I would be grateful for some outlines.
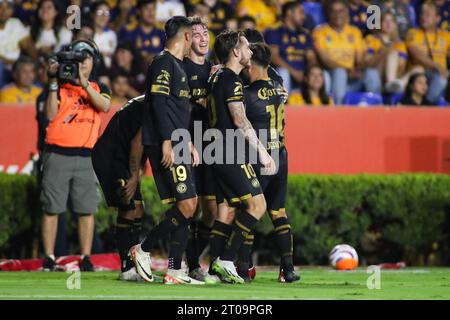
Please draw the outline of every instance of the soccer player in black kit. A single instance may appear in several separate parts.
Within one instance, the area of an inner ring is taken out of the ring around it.
[[[275,172],[275,163],[268,153],[265,147],[260,141],[245,113],[243,84],[238,75],[245,68],[249,67],[252,53],[249,47],[249,43],[241,32],[231,31],[224,31],[217,38],[214,46],[215,54],[224,67],[213,75],[210,81],[211,90],[208,99],[208,110],[211,128],[216,129],[221,133],[224,151],[222,159],[216,158],[212,166],[216,182],[216,196],[219,207],[240,203],[240,209],[236,215],[230,236],[224,251],[212,264],[212,270],[219,275],[222,281],[232,283],[244,283],[244,279],[238,275],[233,261],[242,244],[266,210],[266,202],[258,180],[251,164],[245,161],[238,161],[243,157],[235,152],[230,162],[225,150],[234,144],[235,140],[227,137],[226,131],[231,130],[241,134],[252,148],[256,149],[263,166],[269,175]]]
[[[177,142],[173,140],[173,134],[188,132],[190,120],[190,90],[186,73],[183,68],[182,60],[190,48],[192,41],[192,32],[190,19],[182,16],[174,16],[165,23],[165,32],[167,40],[165,50],[154,58],[148,70],[146,82],[146,90],[142,134],[145,156],[149,159],[158,192],[163,203],[173,203],[172,207],[166,212],[164,218],[150,232],[141,244],[134,246],[130,249],[130,254],[138,272],[148,283],[153,281],[150,252],[159,239],[170,235],[169,263],[168,270],[164,277],[164,284],[203,284],[205,283],[191,278],[181,270],[182,257],[187,245],[189,230],[189,223],[197,208],[197,198],[192,170],[192,166],[198,164],[199,158],[198,154],[190,140]],[[180,157],[175,158],[174,148],[180,146],[187,150],[189,161],[184,160],[186,153],[182,153]]]
[[[281,260],[279,278],[279,282],[292,282],[297,281],[301,278],[295,273],[293,265],[293,255],[291,226],[288,221],[285,208],[288,176],[288,159],[284,136],[285,121],[284,116],[284,97],[280,95],[274,82],[268,75],[268,69],[271,59],[271,51],[269,46],[263,43],[257,43],[250,46],[253,53],[250,67],[245,71],[249,77],[250,85],[245,88],[245,98],[246,114],[258,134],[264,132],[266,136],[262,139],[268,152],[272,155],[277,152],[278,168],[276,175],[260,175],[260,170],[256,164],[255,169],[267,202],[267,210],[275,228],[275,237]],[[250,257],[250,248],[247,247],[248,252],[238,259],[245,258],[238,262],[238,270],[243,270],[243,277],[247,274],[249,260],[244,257]]]
[[[105,197],[108,206],[118,208],[118,213],[116,224],[115,237],[121,261],[121,268],[120,279],[127,281],[142,281],[142,277],[137,273],[133,263],[128,255],[129,248],[138,243],[142,227],[142,220],[144,209],[140,187],[140,170],[143,164],[143,147],[141,141],[141,132],[144,96],[140,96],[128,101],[111,119],[102,135],[94,146],[92,154],[92,163]]]
[[[191,136],[199,152],[202,153],[201,147],[204,143],[202,139],[204,133],[208,128],[208,113],[206,107],[206,101],[208,82],[210,75],[212,65],[207,59],[210,41],[208,28],[204,22],[198,17],[191,18],[193,35],[191,48],[188,56],[185,57],[183,61],[184,68],[188,78],[189,85],[191,92],[191,103],[192,107],[191,120]],[[211,167],[202,162],[198,166],[194,168],[194,174],[197,193],[199,197],[199,210],[201,207],[201,219],[194,218],[190,225],[190,235],[186,251],[186,255],[189,271],[189,276],[203,282],[208,275],[199,265],[199,257],[209,242],[211,225],[216,215],[217,207],[215,197],[213,175],[212,177]]]

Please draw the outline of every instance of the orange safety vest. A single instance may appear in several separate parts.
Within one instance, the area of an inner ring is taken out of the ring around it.
[[[71,84],[64,84],[60,87],[59,94],[59,110],[54,120],[50,122],[47,128],[46,143],[50,145],[56,145],[61,147],[78,148],[85,148],[92,149],[97,141],[99,134],[101,121],[99,113],[90,104],[87,92],[79,86],[75,86]],[[97,83],[89,82],[91,87],[99,93],[100,89]]]

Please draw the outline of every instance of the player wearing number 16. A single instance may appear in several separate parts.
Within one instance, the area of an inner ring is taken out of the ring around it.
[[[146,82],[147,83],[142,132],[142,143],[145,147],[144,153],[149,158],[157,190],[163,203],[175,203],[165,214],[160,223],[153,228],[142,243],[132,247],[130,251],[131,258],[135,264],[137,272],[148,282],[153,282],[150,252],[155,244],[164,237],[170,234],[169,265],[168,270],[164,278],[164,284],[205,284],[187,276],[181,269],[182,256],[187,244],[189,232],[189,223],[197,207],[197,198],[192,170],[192,165],[198,165],[198,154],[190,141],[182,141],[178,143],[188,143],[192,159],[189,163],[174,163],[174,157],[172,135],[175,130],[180,129],[188,130],[190,122],[190,93],[187,76],[183,68],[182,59],[187,54],[192,42],[192,35],[191,22],[187,17],[175,16],[168,20],[165,26],[165,31],[167,40],[165,50],[155,58],[149,67]]]

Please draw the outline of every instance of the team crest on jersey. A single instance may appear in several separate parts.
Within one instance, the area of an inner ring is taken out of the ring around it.
[[[161,72],[157,77],[157,82],[164,83],[168,84],[170,80],[170,74],[169,72],[165,70],[161,70]]]
[[[254,188],[258,188],[260,186],[259,182],[257,178],[254,178],[251,183]]]
[[[187,187],[186,184],[182,183],[181,183],[177,185],[176,189],[178,193],[182,194],[186,192],[187,191]]]
[[[303,45],[306,41],[306,37],[304,35],[300,35],[299,38],[299,40]]]

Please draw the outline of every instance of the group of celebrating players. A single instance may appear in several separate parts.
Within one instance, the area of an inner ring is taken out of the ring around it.
[[[121,261],[120,279],[128,281],[141,281],[152,282],[151,253],[158,241],[170,235],[169,264],[163,282],[167,284],[249,283],[254,273],[251,257],[254,235],[252,230],[267,210],[275,228],[275,236],[281,260],[278,280],[282,282],[294,282],[300,279],[293,266],[293,249],[291,228],[286,215],[285,204],[288,171],[287,154],[284,142],[284,104],[287,94],[280,77],[270,65],[271,53],[261,34],[256,30],[224,31],[214,41],[215,66],[207,60],[209,49],[209,34],[206,25],[198,18],[174,16],[165,24],[166,48],[150,64],[147,75],[146,94],[131,100],[115,114],[95,146],[92,158],[94,167],[108,205],[117,208],[116,239]],[[140,243],[139,238],[144,210],[140,188],[141,167],[149,159],[161,202],[173,205]],[[228,152],[215,153],[214,163],[209,163],[202,156],[208,147],[202,136],[210,129],[221,134],[221,138],[215,137],[213,141]],[[249,150],[256,150],[257,163],[251,163],[248,152],[239,152],[235,146],[230,153],[228,147],[235,144],[235,136],[227,136],[227,130],[233,130],[243,137]],[[200,124],[202,143],[196,144],[197,138],[175,142],[174,133],[181,128],[196,136],[195,124]],[[199,266],[199,257],[209,243],[211,262],[208,273]],[[175,148],[187,151],[181,161],[175,157]],[[182,269],[183,255],[186,251],[188,273]],[[267,132],[267,139],[260,139],[261,132]]]

